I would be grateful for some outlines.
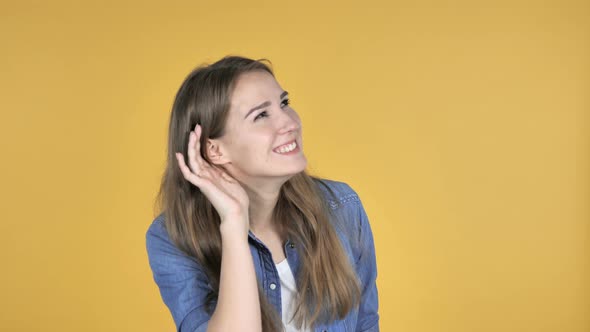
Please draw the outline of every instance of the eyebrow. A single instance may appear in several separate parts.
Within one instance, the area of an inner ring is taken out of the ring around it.
[[[261,104],[250,109],[244,118],[246,118],[253,112],[262,108],[264,108],[270,106],[271,102],[270,101],[266,101]],[[287,95],[289,94],[287,93],[289,92],[285,91],[283,92],[282,92],[279,98],[280,99],[281,99]]]

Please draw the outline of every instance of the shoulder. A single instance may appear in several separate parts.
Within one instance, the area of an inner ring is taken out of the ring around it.
[[[160,214],[153,219],[149,226],[147,230],[147,232],[159,232],[163,230],[165,230],[165,216],[164,212],[161,212]]]
[[[368,247],[372,245],[373,238],[371,229],[367,214],[362,203],[361,199],[355,190],[349,184],[339,181],[314,178],[318,183],[324,194],[331,210],[331,221],[338,235],[341,239],[345,248],[349,253],[354,262],[358,262],[358,260]]]
[[[165,221],[164,213],[161,213],[151,222],[147,229],[146,234],[146,243],[149,249],[153,245],[159,242],[171,243],[171,241],[168,235],[165,225],[164,221]]]
[[[318,185],[329,205],[333,210],[336,209],[341,208],[347,205],[354,205],[355,202],[360,202],[360,198],[356,192],[351,186],[344,182],[329,179],[314,177],[314,180]]]
[[[149,225],[145,234],[146,247],[149,260],[153,265],[166,264],[176,260],[189,261],[192,268],[197,263],[195,258],[186,254],[185,252],[181,251],[171,239],[165,225],[165,217],[164,213],[160,213]],[[186,266],[187,262],[182,264]]]

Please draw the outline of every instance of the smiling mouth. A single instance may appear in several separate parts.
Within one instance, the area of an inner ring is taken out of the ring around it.
[[[294,150],[298,147],[298,144],[296,140],[293,140],[291,143],[285,144],[274,149],[272,150],[277,153],[282,154],[290,152]]]

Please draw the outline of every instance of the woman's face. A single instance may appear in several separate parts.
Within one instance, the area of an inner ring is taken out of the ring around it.
[[[231,103],[224,136],[211,141],[216,142],[221,156],[215,164],[222,164],[229,173],[239,180],[243,180],[274,177],[289,177],[303,171],[308,163],[302,148],[301,122],[297,113],[288,104],[288,96],[272,75],[264,71],[255,71],[242,74],[236,81],[231,99]]]

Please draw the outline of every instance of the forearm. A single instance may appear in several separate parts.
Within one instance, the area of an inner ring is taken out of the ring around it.
[[[261,317],[256,275],[252,256],[249,248],[247,236],[244,236],[242,232],[222,229],[222,255],[219,292],[216,308],[208,324],[208,331],[232,331],[261,332]]]

